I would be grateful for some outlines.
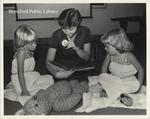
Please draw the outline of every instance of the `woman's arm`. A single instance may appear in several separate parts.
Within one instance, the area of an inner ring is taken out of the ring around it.
[[[101,72],[102,73],[106,73],[108,71],[108,67],[110,60],[110,55],[107,54],[102,65]]]
[[[55,60],[55,56],[57,51],[55,48],[49,48],[48,51],[46,59],[46,66],[48,70],[54,77],[59,78],[67,78],[74,72],[70,71],[67,71],[57,66],[52,64],[51,62]]]
[[[21,88],[22,92],[21,91],[21,95],[30,95],[28,91],[25,83],[24,70],[24,64],[25,54],[25,50],[19,50],[16,57],[17,59],[17,64],[18,76]]]
[[[75,50],[79,57],[87,61],[89,60],[91,52],[91,44],[89,43],[85,43],[83,47],[83,49],[81,49],[74,44],[74,42],[70,42],[72,41],[69,42],[67,47],[69,48],[73,48],[71,49]]]
[[[131,53],[129,53],[128,56],[129,62],[134,65],[138,72],[138,74],[137,79],[138,79],[140,83],[140,88],[142,86],[144,77],[144,72],[143,68],[135,56]]]
[[[91,52],[91,44],[90,43],[86,43],[85,45],[84,43],[84,47],[83,50],[81,49],[80,48],[76,50],[76,52],[79,56],[81,58],[87,61],[89,60]]]

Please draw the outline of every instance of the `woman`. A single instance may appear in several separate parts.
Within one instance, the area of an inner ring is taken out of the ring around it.
[[[89,60],[91,52],[91,46],[90,42],[91,38],[91,34],[89,28],[80,25],[81,21],[82,21],[80,12],[78,10],[71,8],[63,11],[62,12],[59,17],[58,19],[58,23],[60,27],[60,29],[56,30],[53,34],[51,40],[49,40],[49,47],[46,60],[46,64],[47,68],[52,75],[56,78],[67,78],[74,72],[72,71],[67,71],[54,65],[51,63],[52,61],[61,60],[65,60],[66,62],[71,60],[77,62],[85,62]]]

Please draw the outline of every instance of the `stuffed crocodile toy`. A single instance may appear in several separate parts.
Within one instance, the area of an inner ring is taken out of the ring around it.
[[[57,82],[53,85],[45,90],[41,90],[38,92],[31,98],[26,102],[23,108],[24,115],[48,115],[53,110],[59,112],[63,111],[67,111],[71,109],[77,105],[80,101],[83,93],[88,91],[88,83],[89,82],[85,81],[79,83],[77,80],[65,81],[66,80]]]

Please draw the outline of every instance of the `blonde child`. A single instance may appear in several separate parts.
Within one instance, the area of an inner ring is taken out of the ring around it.
[[[141,65],[134,55],[130,51],[133,50],[133,45],[128,39],[123,29],[121,28],[116,28],[104,34],[101,38],[101,42],[105,45],[105,49],[107,53],[101,69],[101,74],[94,80],[98,80],[98,81],[101,85],[101,90],[97,89],[92,95],[90,91],[90,89],[88,93],[84,93],[83,96],[83,105],[75,111],[78,112],[90,112],[97,109],[107,107],[112,105],[119,98],[120,102],[127,106],[132,106],[133,102],[133,99],[127,94],[134,93],[135,93],[139,91],[143,83],[144,73],[143,69]],[[102,91],[98,93],[103,93],[103,97],[100,97],[96,98],[93,94],[99,92],[97,91]],[[135,76],[137,73],[137,77]]]
[[[12,68],[11,72],[12,72],[11,78],[11,82],[6,86],[5,93],[5,98],[16,101],[18,101],[20,96],[29,96],[33,95],[38,91],[41,89],[45,89],[52,85],[53,85],[54,82],[52,76],[50,75],[40,75],[38,72],[34,71],[35,63],[35,61],[33,55],[33,51],[34,51],[36,47],[36,43],[37,37],[35,32],[30,26],[26,25],[20,25],[15,32],[15,36],[14,43],[15,54],[12,63]]]
[[[133,50],[133,44],[129,41],[127,36],[122,28],[116,28],[106,33],[102,36],[101,41],[105,46],[105,51],[106,49],[107,54],[103,63],[101,72],[103,73],[99,75],[99,81],[102,85],[103,87],[106,91],[108,96],[111,100],[110,103],[113,102],[119,97],[120,101],[127,106],[131,106],[133,102],[132,103],[132,99],[128,94],[132,93],[136,93],[141,87],[143,83],[144,73],[143,69],[141,65],[137,59],[132,53],[131,50]],[[108,72],[108,69],[110,73],[106,73]],[[137,73],[137,77],[135,76]]]

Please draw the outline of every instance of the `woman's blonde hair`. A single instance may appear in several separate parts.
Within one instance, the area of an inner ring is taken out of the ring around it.
[[[20,48],[25,46],[26,45],[31,42],[33,42],[37,40],[37,37],[35,31],[28,25],[22,25],[18,27],[15,32],[14,37],[15,35],[14,44],[14,49],[16,50]]]
[[[101,38],[101,42],[104,44],[109,44],[113,46],[118,50],[122,52],[125,52],[133,50],[133,44],[129,41],[127,36],[125,32],[122,28],[115,28],[117,29],[113,29],[110,31],[105,33]]]

